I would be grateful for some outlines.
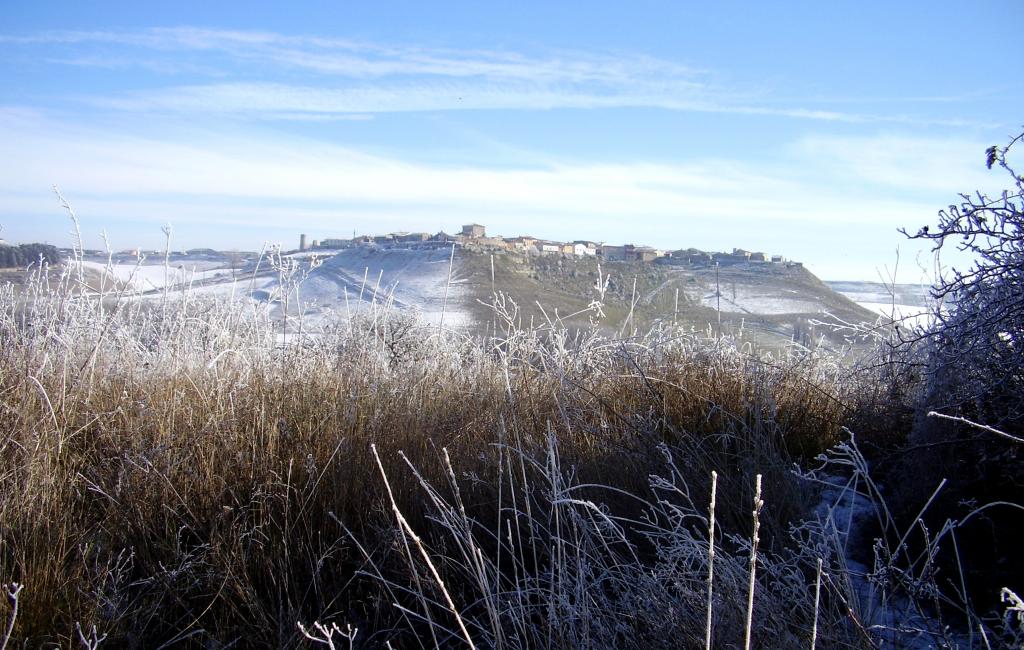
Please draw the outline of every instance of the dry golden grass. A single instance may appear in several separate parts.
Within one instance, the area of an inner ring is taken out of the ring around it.
[[[726,340],[703,340],[668,329],[620,340],[552,328],[509,332],[499,341],[472,342],[381,308],[281,344],[281,324],[250,302],[204,302],[191,297],[144,302],[125,295],[94,296],[76,289],[73,274],[57,285],[0,300],[0,578],[25,585],[12,637],[29,645],[74,643],[77,625],[94,626],[115,646],[156,647],[175,641],[193,646],[284,647],[302,643],[297,622],[328,620],[357,624],[370,644],[459,644],[452,615],[395,521],[382,477],[389,478],[395,506],[423,540],[425,555],[436,558],[455,604],[483,645],[570,647],[585,643],[651,644],[658,633],[690,646],[704,642],[703,533],[712,469],[719,475],[716,517],[722,548],[716,569],[720,638],[741,639],[754,474],[762,474],[767,505],[760,518],[761,548],[767,553],[755,634],[782,643],[811,638],[811,580],[817,556],[795,545],[788,529],[806,513],[814,495],[791,472],[793,461],[814,457],[837,442],[848,413],[842,369],[812,355],[772,361],[738,349]],[[818,621],[818,638],[846,642],[859,634],[850,630],[840,601],[835,599]],[[586,598],[552,597],[567,575]],[[601,624],[593,629],[580,622],[582,610]]]

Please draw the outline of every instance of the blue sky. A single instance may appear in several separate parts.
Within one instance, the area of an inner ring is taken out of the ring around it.
[[[930,260],[896,231],[933,222],[937,211],[965,191],[1002,188],[1004,179],[984,168],[984,149],[1018,132],[1024,122],[1019,66],[1024,50],[1014,30],[1024,16],[1021,2],[605,3],[596,2],[300,3],[32,3],[8,0],[0,11],[0,238],[70,244],[70,225],[49,189],[56,183],[75,205],[91,246],[105,229],[114,248],[161,246],[161,224],[172,223],[176,246],[257,249],[266,241],[292,244],[302,231],[314,238],[405,230],[452,230],[469,221],[484,223],[492,233],[724,250],[736,246],[799,258],[825,279],[874,279],[900,255],[901,280],[916,281]]]

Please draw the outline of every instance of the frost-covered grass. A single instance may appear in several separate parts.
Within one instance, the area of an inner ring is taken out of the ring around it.
[[[20,296],[0,289],[0,581],[14,583],[4,615],[14,642],[125,646],[288,647],[314,641],[375,647],[703,647],[709,635],[714,647],[869,647],[912,639],[939,645],[963,638],[945,630],[928,558],[904,558],[897,524],[885,529],[872,567],[851,562],[853,513],[886,512],[860,453],[844,430],[862,388],[842,365],[813,353],[767,358],[725,339],[707,339],[667,328],[620,337],[566,329],[556,320],[524,329],[510,300],[495,296],[496,336],[476,341],[392,308],[386,298],[346,319],[312,324],[278,306],[177,291],[146,302],[86,291],[74,266],[51,285],[44,274]],[[967,613],[964,634],[1010,640],[1017,610],[1010,610],[1005,626]],[[278,258],[283,302],[303,272]],[[889,615],[893,601],[915,613],[910,631]],[[849,506],[853,490],[868,501]]]

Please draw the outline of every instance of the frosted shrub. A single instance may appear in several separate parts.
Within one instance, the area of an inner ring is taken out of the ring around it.
[[[894,516],[903,521],[913,516],[917,503],[942,480],[948,481],[925,520],[932,531],[942,530],[944,520],[963,521],[974,508],[994,502],[1024,503],[1024,467],[1019,458],[1024,449],[1024,359],[1024,303],[1021,299],[1024,282],[1024,179],[1012,161],[1024,136],[1013,137],[1006,146],[991,146],[986,152],[986,166],[1008,176],[1008,188],[998,195],[962,194],[958,202],[939,212],[937,224],[920,228],[911,238],[932,243],[937,253],[952,247],[969,254],[970,266],[951,269],[939,278],[931,291],[936,304],[928,327],[904,336],[906,357],[916,363],[921,378],[919,395],[910,393],[907,400],[916,415],[908,441],[913,452],[894,460],[894,477],[913,474],[917,481],[892,480]],[[952,586],[988,608],[996,606],[1000,587],[1019,588],[1024,577],[1024,557],[1006,543],[1019,529],[1024,518],[1018,510],[1008,506],[987,510],[983,522],[977,519],[958,531],[961,550],[988,560],[989,570],[970,572],[962,583]],[[944,550],[935,561],[947,575],[958,571],[957,554]],[[911,543],[919,549],[923,538],[914,534]],[[941,584],[943,594],[949,596],[951,586]]]
[[[1010,177],[1011,187],[999,196],[961,194],[961,202],[941,211],[934,231],[925,226],[912,237],[932,242],[937,252],[949,245],[971,254],[973,264],[967,269],[953,269],[934,286],[933,294],[943,308],[936,308],[932,328],[923,334],[929,343],[929,369],[932,382],[930,401],[992,426],[1019,430],[1024,424],[1024,413],[1020,409],[1020,398],[1024,393],[1024,381],[1021,377],[1021,346],[1024,342],[1024,304],[1021,300],[1021,287],[1024,280],[1024,249],[1020,244],[1024,231],[1024,179],[1011,164],[1008,157],[1024,137],[1021,133],[1004,147],[991,146],[986,153],[988,168],[998,167]]]

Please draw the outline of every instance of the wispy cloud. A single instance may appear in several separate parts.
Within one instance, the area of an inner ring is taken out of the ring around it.
[[[504,51],[466,50],[389,45],[354,40],[285,35],[268,32],[245,32],[182,27],[144,30],[140,32],[78,31],[46,32],[28,36],[0,36],[0,43],[27,45],[66,45],[101,44],[161,52],[198,52],[222,54],[238,62],[269,64],[347,78],[377,78],[393,76],[422,75],[459,78],[468,77],[529,81],[581,83],[589,82],[624,83],[638,78],[661,79],[678,83],[701,75],[697,70],[674,62],[642,55],[624,55],[574,51],[555,51],[543,56]]]
[[[656,108],[673,111],[711,114],[769,116],[822,122],[964,127],[977,126],[978,122],[958,119],[927,119],[904,115],[877,115],[836,111],[737,104],[690,84],[675,86],[665,82],[655,84],[633,81],[627,86],[612,89],[581,86],[512,83],[454,81],[414,81],[334,88],[277,83],[221,83],[180,86],[100,97],[82,96],[81,101],[101,108],[132,112],[229,114],[254,117],[267,116],[290,119],[347,114],[428,111],[589,109],[616,108]]]
[[[105,97],[82,98],[97,106],[128,111],[194,112],[250,114],[269,113],[314,114],[503,109],[601,108],[663,104],[668,107],[697,109],[704,102],[698,98],[687,98],[684,92],[675,93],[675,98],[659,98],[645,92],[636,83],[629,93],[603,94],[591,89],[515,83],[448,81],[414,81],[337,88],[271,83],[236,83],[191,85]]]
[[[122,71],[132,69],[139,69],[162,75],[192,75],[216,78],[225,77],[228,73],[213,66],[198,63],[149,57],[126,58],[122,56],[87,54],[75,54],[62,57],[43,57],[43,62],[54,65],[99,69],[111,71]]]
[[[1005,179],[1001,173],[986,170],[984,163],[985,142],[957,137],[936,138],[891,134],[873,135],[859,137],[824,135],[806,136],[792,146],[791,151],[810,166],[848,183],[862,183],[899,191],[905,194],[947,193],[949,200],[956,199],[956,192],[998,191]]]
[[[887,113],[877,114],[821,108],[821,102],[800,102],[784,105],[746,89],[733,88],[716,80],[716,74],[681,63],[637,53],[550,50],[530,53],[492,50],[431,48],[255,31],[234,31],[180,27],[135,31],[61,31],[22,36],[0,36],[0,43],[12,47],[46,46],[50,62],[111,69],[138,66],[164,75],[190,71],[199,77],[223,77],[210,83],[192,83],[160,88],[148,83],[146,90],[125,89],[98,96],[79,97],[92,105],[114,110],[197,114],[208,113],[279,119],[306,119],[341,114],[419,111],[588,109],[644,107],[686,112],[771,116],[818,122],[962,126],[974,124],[967,120]]]

